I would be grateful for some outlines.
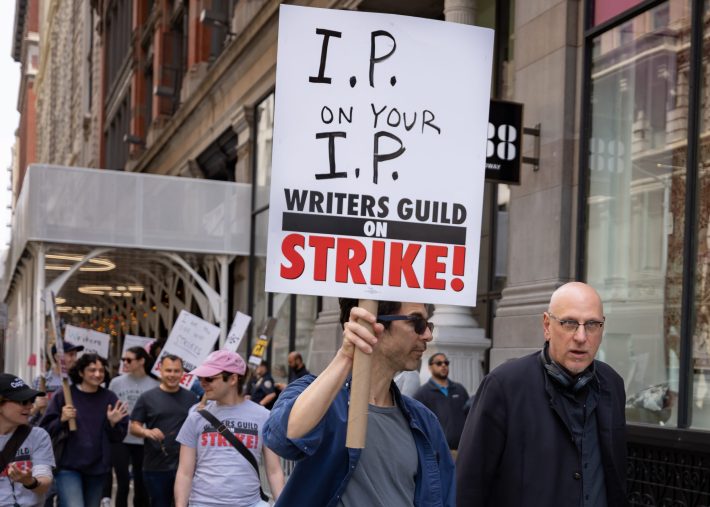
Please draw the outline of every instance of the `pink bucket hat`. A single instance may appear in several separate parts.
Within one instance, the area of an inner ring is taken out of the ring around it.
[[[211,353],[201,365],[189,373],[198,377],[211,377],[223,372],[236,373],[240,375],[244,375],[246,371],[246,365],[242,357],[235,352],[224,350],[219,350]]]

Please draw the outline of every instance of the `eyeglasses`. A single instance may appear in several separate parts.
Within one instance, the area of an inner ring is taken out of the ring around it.
[[[232,373],[227,372],[223,372],[210,377],[198,377],[198,380],[205,383],[210,384],[214,381],[219,378],[225,380],[230,376],[234,374]]]
[[[34,401],[34,399],[19,401],[7,399],[2,399],[1,401],[0,399],[0,403],[12,402],[22,406],[29,406],[33,405]]]
[[[604,325],[604,321],[589,320],[589,321],[583,323],[575,320],[564,319],[560,319],[549,312],[548,313],[549,317],[557,321],[561,325],[562,329],[570,334],[575,334],[580,326],[583,326],[587,334],[592,335],[596,335],[600,333]]]
[[[126,364],[129,364],[136,359],[128,357],[127,357],[123,357],[122,356],[121,361],[128,363]]]
[[[376,317],[379,322],[387,322],[404,320],[405,321],[412,322],[415,332],[419,335],[423,335],[427,328],[433,333],[434,323],[430,322],[420,315],[380,315]]]
[[[449,360],[445,360],[441,361],[435,361],[430,364],[432,364],[437,366],[441,366],[444,365],[449,366],[450,362]]]

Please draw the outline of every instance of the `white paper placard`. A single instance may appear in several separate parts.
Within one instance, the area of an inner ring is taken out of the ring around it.
[[[151,338],[144,337],[132,335],[125,335],[123,344],[123,348],[121,354],[121,358],[125,357],[126,351],[130,348],[138,346],[144,348],[148,353],[150,344],[154,342],[155,340]],[[119,374],[124,374],[128,372],[125,369],[125,364],[122,360],[120,363]]]
[[[251,321],[251,317],[241,312],[237,311],[235,318],[222,348],[231,351],[236,352]]]
[[[182,359],[185,373],[180,384],[189,389],[195,379],[188,373],[202,363],[212,350],[219,336],[220,328],[186,311],[182,310],[174,324],[166,342],[151,371],[157,376],[160,377],[160,362],[165,355],[170,354],[176,355]]]
[[[89,329],[81,328],[70,325],[65,326],[65,332],[64,336],[65,346],[67,341],[77,345],[83,345],[85,349],[77,354],[79,357],[85,353],[96,353],[103,358],[108,359],[110,343],[110,335]]]
[[[465,305],[475,305],[488,126],[493,40],[493,30],[460,24],[403,16],[282,5],[280,9],[267,262],[266,291],[275,292]]]

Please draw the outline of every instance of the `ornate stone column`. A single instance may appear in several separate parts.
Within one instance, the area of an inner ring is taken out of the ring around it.
[[[428,367],[428,358],[432,355],[439,352],[445,353],[451,362],[450,368],[452,379],[463,384],[471,395],[476,390],[483,376],[483,365],[486,350],[490,347],[490,339],[485,337],[485,330],[480,327],[472,315],[470,308],[466,307],[446,305],[437,305],[431,320],[435,325],[433,342],[431,342],[423,359],[420,371],[420,378],[422,382],[426,382],[430,375]],[[445,0],[444,12],[446,21],[468,24],[474,24],[475,10],[475,0]]]

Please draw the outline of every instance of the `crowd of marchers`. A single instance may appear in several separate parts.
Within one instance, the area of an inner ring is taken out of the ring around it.
[[[434,328],[429,305],[405,302],[378,302],[376,315],[358,306],[357,300],[341,299],[342,346],[319,376],[310,375],[297,351],[289,354],[289,384],[276,384],[264,363],[252,378],[241,355],[224,349],[213,352],[191,374],[198,378],[201,396],[180,386],[184,364],[179,356],[165,355],[159,365],[159,381],[150,376],[150,356],[140,347],[128,349],[122,359],[126,373],[106,383],[106,359],[88,352],[76,358],[81,348],[65,343],[64,357],[71,381],[71,404],[63,394],[59,369],[50,371],[42,381],[45,392],[8,373],[0,374],[0,506],[38,506],[97,507],[111,495],[111,477],[116,479],[115,505],[126,506],[132,477],[134,506],[218,507],[225,506],[363,507],[546,506],[616,507],[626,505],[626,446],[623,380],[612,368],[595,358],[602,339],[605,322],[602,300],[591,286],[573,281],[556,289],[542,315],[542,349],[502,364],[485,377],[473,397],[448,375],[457,358],[436,351],[428,356],[429,379],[420,386],[418,372]],[[347,448],[346,439],[353,361],[356,349],[371,356],[372,370],[364,449]],[[280,457],[296,464],[286,479]]]

